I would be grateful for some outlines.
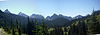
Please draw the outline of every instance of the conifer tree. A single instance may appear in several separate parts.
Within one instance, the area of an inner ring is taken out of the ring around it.
[[[18,35],[21,35],[21,26],[20,21],[19,23],[17,19],[16,21],[17,25]]]
[[[15,34],[14,25],[11,18],[11,31],[12,31],[12,35],[17,35]],[[11,17],[12,18],[12,17]]]
[[[29,35],[33,35],[32,28],[33,30],[32,22],[31,22],[29,17],[28,18],[27,30],[27,34]]]
[[[14,24],[12,23],[11,22],[12,34],[12,35],[16,35],[15,32],[14,28]]]
[[[88,29],[90,33],[94,34],[98,31],[95,30],[97,29],[96,26],[100,24],[98,24],[96,18],[96,14],[94,10],[93,11],[93,12],[89,21],[88,22]]]
[[[48,30],[46,25],[43,19],[42,21],[42,25],[43,31],[43,35],[48,35]]]

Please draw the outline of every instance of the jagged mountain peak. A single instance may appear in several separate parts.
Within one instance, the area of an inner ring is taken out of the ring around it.
[[[54,16],[58,16],[58,15],[54,13],[51,17]]]
[[[46,20],[51,20],[51,18],[52,17],[48,16],[47,15]]]
[[[19,12],[19,14],[23,14],[25,13]]]
[[[78,16],[74,17],[74,19],[83,18],[83,16],[81,15],[76,15]]]
[[[43,15],[35,14],[30,15],[33,16],[41,16]]]
[[[21,12],[20,11],[18,15],[26,17],[27,17],[29,16]]]
[[[4,11],[8,11],[8,9],[7,9]]]
[[[72,17],[66,16],[61,15],[63,14],[56,15],[58,14],[53,14],[51,17],[49,16],[46,17],[46,20],[53,20],[59,18],[64,18],[70,20],[72,20]]]
[[[11,12],[7,9],[3,12],[5,13],[9,13]]]
[[[45,18],[41,15],[37,14],[33,14],[29,17],[39,19],[43,19]]]
[[[61,14],[59,14],[59,16],[64,16]]]

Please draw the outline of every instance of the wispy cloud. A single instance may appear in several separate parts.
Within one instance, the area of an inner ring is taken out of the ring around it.
[[[0,2],[3,1],[7,1],[5,0],[0,0]]]

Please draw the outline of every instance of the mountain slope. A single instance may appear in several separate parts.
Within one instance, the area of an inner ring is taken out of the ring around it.
[[[55,15],[53,15],[50,17],[51,16],[46,17],[46,22],[47,26],[52,27],[58,27],[69,26],[71,24],[69,19],[73,19],[66,16],[60,15],[53,14]]]
[[[0,21],[3,21],[5,23],[2,23],[2,27],[3,26],[7,25],[7,27],[11,28],[12,23],[13,24],[16,25],[17,22],[16,21],[20,22],[18,23],[21,24],[22,28],[26,28],[25,27],[28,22],[28,19],[25,17],[24,17],[10,13],[0,12]]]
[[[25,17],[27,17],[29,16],[23,13],[21,11],[18,15]]]

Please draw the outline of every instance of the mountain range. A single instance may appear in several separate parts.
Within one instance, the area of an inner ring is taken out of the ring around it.
[[[82,18],[84,16],[79,15],[73,18],[68,16],[65,16],[61,14],[57,15],[58,14],[53,14],[52,16],[48,16],[45,18],[41,15],[35,14],[31,14],[33,15],[29,16],[21,12],[18,14],[17,15],[15,14],[10,13],[10,12],[7,8],[4,12],[0,12],[0,18],[3,17],[2,19],[5,20],[10,26],[11,21],[12,23],[16,22],[16,18],[23,26],[25,25],[29,22],[28,21],[27,17],[29,17],[31,20],[35,22],[37,19],[37,21],[39,25],[42,24],[42,20],[45,20],[45,24],[49,27],[54,27],[65,26],[69,26],[71,23],[70,22],[75,19]]]

